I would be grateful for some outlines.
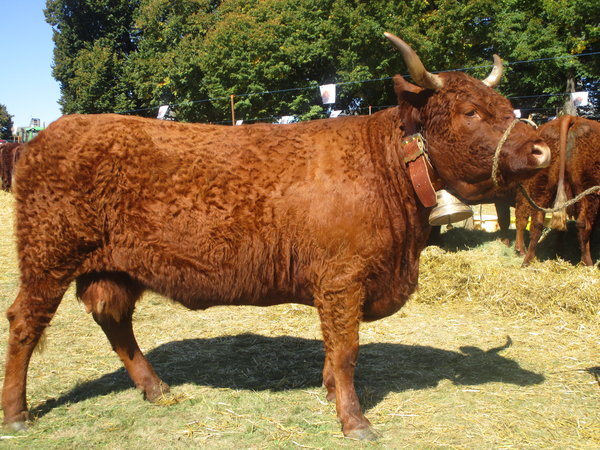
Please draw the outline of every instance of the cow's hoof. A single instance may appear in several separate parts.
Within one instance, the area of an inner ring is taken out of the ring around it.
[[[151,389],[144,391],[144,396],[146,400],[152,403],[163,403],[168,400],[171,395],[169,394],[170,388],[167,384],[161,381],[158,385]]]
[[[373,441],[377,440],[381,436],[370,427],[365,427],[367,428],[362,428],[353,430],[344,435],[345,437],[362,441]]]
[[[27,423],[23,421],[17,421],[5,424],[4,425],[5,429],[12,432],[18,432],[25,431],[29,428],[28,427]]]

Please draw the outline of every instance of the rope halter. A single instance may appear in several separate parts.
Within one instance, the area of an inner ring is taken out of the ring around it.
[[[521,122],[525,122],[537,129],[537,125],[532,121],[527,119],[520,119],[518,118],[513,120],[504,133],[499,142],[496,149],[494,156],[492,168],[492,172],[491,176],[494,184],[494,187],[498,188],[499,186],[498,178],[497,171],[498,173],[499,157],[502,149],[511,132],[517,123]]]

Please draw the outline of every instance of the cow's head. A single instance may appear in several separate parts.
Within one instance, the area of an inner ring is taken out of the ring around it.
[[[402,112],[404,128],[407,135],[419,132],[424,136],[429,157],[436,171],[448,189],[463,199],[471,202],[493,198],[496,188],[492,179],[492,168],[497,147],[508,129],[516,119],[510,102],[492,89],[500,82],[502,74],[502,60],[494,54],[494,67],[491,73],[485,80],[481,81],[459,72],[433,74],[427,71],[416,53],[401,39],[389,33],[384,34],[401,51],[415,85],[408,82],[400,76],[394,77],[395,89]],[[505,187],[510,184],[531,176],[539,169],[548,166],[550,161],[550,150],[533,127],[520,121],[510,130],[499,154],[497,168],[497,180],[500,187]]]

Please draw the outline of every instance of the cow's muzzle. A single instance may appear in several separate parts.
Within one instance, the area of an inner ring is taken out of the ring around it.
[[[537,126],[532,122],[526,119],[515,119],[508,127],[501,138],[497,146],[494,156],[492,170],[492,179],[495,187],[499,187],[498,177],[498,173],[500,154],[505,143],[516,124],[522,121],[527,123],[537,128]],[[537,163],[537,168],[541,169],[549,166],[551,159],[551,152],[549,147],[544,143],[537,143],[532,146],[531,155]]]
[[[539,168],[544,168],[549,166],[551,161],[551,151],[547,144],[543,143],[534,144],[532,151],[532,156],[537,160]]]

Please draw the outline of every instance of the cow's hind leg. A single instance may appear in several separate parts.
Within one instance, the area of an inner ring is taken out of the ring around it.
[[[590,239],[598,212],[600,201],[595,194],[582,200],[576,223],[578,232],[578,239],[581,252],[581,262],[588,266],[593,266],[593,260],[591,256]]]
[[[522,264],[524,267],[529,265],[534,258],[537,246],[542,234],[544,217],[544,213],[539,211],[535,211],[532,216],[530,228],[530,242],[525,256]]]
[[[142,353],[135,339],[132,324],[132,317],[135,304],[143,292],[143,286],[124,273],[95,273],[79,277],[77,281],[77,295],[84,302],[87,311],[92,313],[94,320],[101,326],[113,348],[122,361],[130,377],[138,389],[142,391],[147,400],[154,402],[162,398],[163,394],[169,391],[169,386],[162,381]]]
[[[32,353],[39,341],[42,334],[54,315],[69,284],[67,281],[57,281],[49,276],[47,280],[35,282],[27,282],[23,280],[16,299],[7,311],[7,317],[9,321],[9,336],[6,356],[5,375],[2,396],[2,405],[4,413],[4,423],[14,430],[26,429],[26,422],[29,417],[26,402],[26,388],[28,367]]]
[[[358,336],[362,305],[364,298],[364,290],[360,284],[352,284],[339,288],[332,285],[328,288],[322,288],[315,296],[315,304],[320,314],[325,350],[324,383],[328,392],[328,399],[335,398],[337,414],[345,436],[362,440],[373,440],[378,437],[362,412],[360,403],[354,385],[354,375],[358,354],[359,340]]]

